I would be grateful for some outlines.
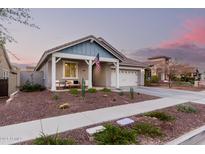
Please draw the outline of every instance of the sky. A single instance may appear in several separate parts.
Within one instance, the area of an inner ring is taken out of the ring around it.
[[[24,63],[28,64],[33,63],[37,63],[42,54],[46,50],[73,40],[89,35],[101,36],[120,51],[126,54],[131,52],[135,52],[138,50],[146,48],[154,48],[158,47],[163,48],[169,48],[181,44],[188,44],[193,43],[200,47],[205,47],[205,9],[31,9],[31,14],[33,18],[32,23],[34,23],[41,28],[37,29],[14,23],[6,25],[10,33],[17,41],[17,43],[7,43],[6,48],[18,57],[20,60],[15,59],[14,57],[10,55],[11,61],[17,63]]]

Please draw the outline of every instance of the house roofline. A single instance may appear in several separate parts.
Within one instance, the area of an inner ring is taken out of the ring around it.
[[[3,51],[3,53],[7,62],[8,65],[11,71],[12,71],[12,66],[9,59],[8,55],[4,46],[2,45],[0,45],[0,47]]]
[[[112,49],[113,47],[106,44],[105,46],[100,40],[99,40],[94,36],[93,35],[89,35],[89,36],[84,37],[77,40],[72,41],[58,46],[45,51],[41,57],[35,68],[35,71],[39,69],[39,68],[48,56],[53,53],[69,47],[71,47],[78,44],[89,40],[93,40],[94,41],[104,48],[108,51],[114,56],[120,60],[121,60],[122,62],[124,57],[117,52],[117,51]],[[109,46],[110,48],[110,49],[108,48]]]

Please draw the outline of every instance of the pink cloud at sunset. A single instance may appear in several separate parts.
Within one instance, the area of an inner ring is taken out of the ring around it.
[[[178,29],[176,33],[174,35],[175,38],[170,40],[164,41],[160,44],[160,47],[165,48],[169,47],[173,47],[185,44],[190,44],[203,45],[201,46],[205,45],[205,18],[197,18],[193,19],[189,19],[185,21],[182,25],[180,29]]]

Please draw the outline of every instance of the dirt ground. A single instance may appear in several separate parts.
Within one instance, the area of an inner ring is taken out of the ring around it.
[[[0,126],[12,124],[29,121],[39,119],[56,116],[79,112],[107,107],[111,107],[112,106],[125,104],[144,101],[146,100],[157,99],[158,97],[135,93],[134,98],[135,99],[131,99],[129,93],[124,93],[124,95],[120,97],[119,93],[113,92],[107,92],[107,93],[99,91],[96,93],[86,93],[86,98],[82,99],[80,92],[78,96],[71,95],[70,92],[60,92],[56,93],[59,99],[53,99],[54,93],[46,90],[39,92],[19,92],[15,97],[10,103],[4,103],[0,105]],[[64,103],[68,103],[70,108],[64,109],[59,109],[59,105]]]
[[[177,118],[173,121],[168,122],[157,120],[159,119],[149,117],[142,115],[131,116],[130,118],[134,120],[136,122],[135,123],[131,125],[126,127],[130,128],[134,125],[140,122],[145,122],[150,123],[161,129],[164,135],[164,137],[153,138],[141,135],[140,136],[139,134],[137,139],[141,145],[160,144],[165,144],[165,143],[174,139],[184,134],[205,124],[205,113],[204,115],[205,109],[205,105],[193,103],[188,103],[197,109],[197,113],[188,113],[177,111],[177,110],[176,106],[170,107],[164,109],[158,110],[156,111],[165,112]],[[73,130],[69,131],[59,134],[60,137],[65,138],[70,138],[74,139],[77,143],[83,145],[96,144],[93,140],[89,140],[92,138],[86,133],[86,129],[95,126],[99,125],[103,125],[107,123],[111,123],[112,124],[117,125],[116,121],[110,121],[108,122],[99,124]],[[20,144],[32,144],[32,141],[28,141],[26,142]]]

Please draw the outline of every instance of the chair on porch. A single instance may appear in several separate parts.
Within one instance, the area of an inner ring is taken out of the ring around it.
[[[56,80],[56,88],[61,89],[65,88],[65,81]]]
[[[68,80],[64,81],[66,82],[66,87],[71,88],[80,88],[81,86],[80,82],[77,80]]]

